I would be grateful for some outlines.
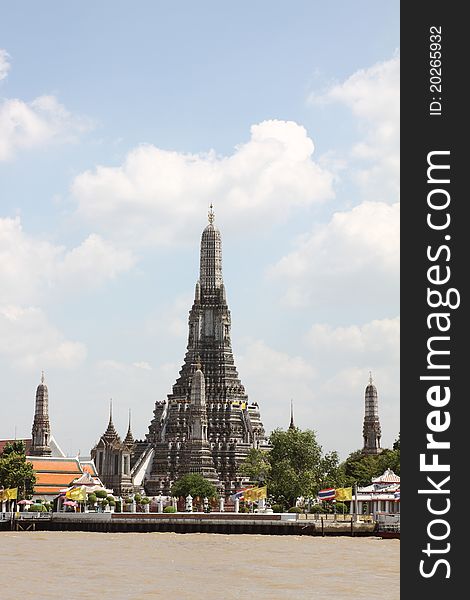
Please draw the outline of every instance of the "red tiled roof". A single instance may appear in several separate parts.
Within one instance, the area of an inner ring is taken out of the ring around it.
[[[60,490],[64,488],[64,486],[38,486],[36,485],[34,488],[34,493],[37,494],[59,495]]]
[[[36,483],[33,490],[37,494],[58,494],[61,489],[70,486],[71,482],[83,473],[78,459],[68,458],[44,457],[32,457],[28,456],[27,459],[32,463],[36,476]]]
[[[44,473],[36,471],[36,485],[54,485],[59,486],[62,488],[70,486],[73,480],[74,476],[69,473]]]
[[[74,476],[82,474],[82,470],[77,459],[66,458],[68,459],[49,457],[33,457],[27,456],[28,460],[32,463],[35,471],[53,473],[69,473]]]
[[[90,462],[81,462],[80,465],[84,473],[88,473],[93,476],[98,476],[94,463]]]

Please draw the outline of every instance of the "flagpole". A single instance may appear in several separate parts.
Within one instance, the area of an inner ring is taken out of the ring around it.
[[[358,507],[357,488],[357,480],[354,485],[354,519],[357,523],[358,519]]]

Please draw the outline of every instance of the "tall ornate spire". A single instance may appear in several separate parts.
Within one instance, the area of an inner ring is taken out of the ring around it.
[[[294,419],[293,406],[293,401],[291,398],[291,409],[290,422],[289,429],[295,429]]]
[[[362,452],[365,454],[379,454],[382,450],[380,446],[381,433],[381,429],[378,410],[378,394],[375,385],[373,384],[372,373],[369,371],[369,383],[366,388],[365,393],[365,411],[363,429],[363,437],[364,443]]]
[[[222,277],[222,265],[221,234],[215,223],[215,215],[211,204],[208,215],[208,223],[202,232],[200,248],[200,273],[195,292],[195,299],[188,318],[189,331],[185,359],[175,384],[165,403],[157,401],[147,439],[154,446],[155,454],[150,475],[146,482],[147,494],[169,493],[172,481],[186,473],[197,472],[225,489],[229,493],[237,486],[242,476],[237,469],[251,448],[267,443],[257,404],[249,402],[236,368],[231,345],[231,318]]]
[[[108,424],[107,428],[103,436],[107,441],[110,441],[114,439],[118,439],[119,437],[113,423],[112,414],[112,399],[110,399],[109,421]]]
[[[215,216],[211,205],[208,215],[209,224],[204,229],[201,240],[200,273],[200,283],[202,294],[205,295],[213,293],[220,288],[223,282],[222,273],[222,260],[221,237],[220,232],[214,224]]]
[[[209,224],[213,224],[215,218],[215,214],[213,210],[213,205],[211,202],[210,207],[208,213],[208,218]]]
[[[32,429],[32,442],[30,451],[31,455],[38,456],[51,456],[50,437],[50,424],[48,410],[48,389],[45,383],[44,372],[43,370],[41,376],[41,381],[37,388],[35,404],[35,414]]]
[[[127,433],[125,438],[124,439],[123,443],[128,446],[130,447],[134,445],[134,440],[131,429],[131,411],[129,408],[129,421]]]

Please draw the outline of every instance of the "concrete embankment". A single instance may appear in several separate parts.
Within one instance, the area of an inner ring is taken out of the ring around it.
[[[51,530],[105,532],[155,532],[200,533],[288,535],[335,536],[369,536],[375,534],[375,524],[368,522],[341,521],[305,519],[303,515],[288,514],[182,513],[170,514],[148,513],[60,513],[28,515],[20,512],[10,521],[2,521],[2,529],[29,530]]]

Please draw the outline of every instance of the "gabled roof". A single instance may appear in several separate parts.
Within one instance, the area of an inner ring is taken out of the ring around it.
[[[84,473],[88,473],[94,477],[98,477],[98,474],[93,460],[85,461],[80,460],[80,465]]]

